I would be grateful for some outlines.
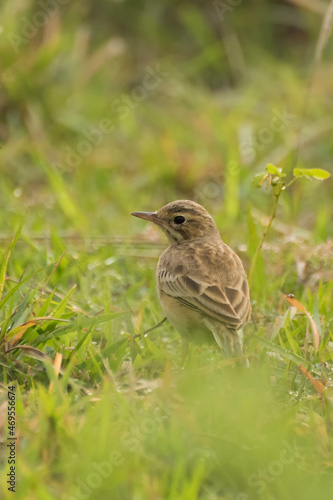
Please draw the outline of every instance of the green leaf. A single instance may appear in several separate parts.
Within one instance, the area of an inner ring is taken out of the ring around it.
[[[67,293],[63,299],[59,303],[55,308],[52,314],[52,316],[56,318],[60,318],[62,317],[64,313],[71,295],[75,289],[76,287],[76,283]]]
[[[260,188],[262,185],[264,181],[265,176],[267,176],[267,173],[265,172],[258,172],[253,178],[251,182],[251,187],[258,188]]]
[[[293,175],[298,178],[301,177],[314,178],[320,180],[324,180],[330,177],[330,173],[328,171],[321,169],[311,169],[299,168],[295,168],[293,171]]]
[[[27,217],[27,212],[24,217],[22,219],[14,237],[11,243],[9,248],[5,259],[4,262],[1,267],[0,272],[0,299],[1,299],[4,286],[4,283],[6,278],[6,274],[9,258],[14,248],[21,233]]]
[[[272,175],[277,175],[275,176],[281,177],[282,171],[282,169],[275,166],[276,165],[271,164],[267,164],[266,169],[267,172]]]
[[[57,338],[61,336],[66,335],[78,331],[83,331],[83,329],[88,329],[98,325],[112,320],[123,314],[123,312],[118,313],[112,313],[104,314],[99,316],[79,318],[77,317],[72,321],[64,326],[58,327],[53,330],[47,331],[36,338],[36,342],[40,343],[46,342],[53,337]]]
[[[292,351],[297,355],[301,355],[301,352],[298,343],[295,341],[294,336],[298,333],[299,329],[299,328],[291,332],[290,328],[288,323],[290,319],[290,309],[289,309],[285,324],[284,325],[284,330],[290,346]]]
[[[40,269],[23,279],[16,285],[1,299],[0,304],[0,310],[4,305],[15,292],[26,282],[32,277],[42,270],[43,269]]]
[[[284,349],[278,345],[266,339],[260,337],[256,335],[253,335],[253,339],[254,338],[260,342],[263,346],[279,355],[284,358],[289,360],[297,364],[297,365],[302,364],[307,367],[308,370],[311,370],[310,365],[305,358],[302,357],[290,351]]]

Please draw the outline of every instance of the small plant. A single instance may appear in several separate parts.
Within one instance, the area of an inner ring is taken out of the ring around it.
[[[252,187],[260,188],[265,185],[267,190],[271,185],[273,191],[274,199],[274,204],[271,216],[254,254],[251,265],[248,278],[249,286],[251,287],[254,272],[259,254],[265,240],[275,218],[277,208],[281,193],[291,186],[297,179],[304,177],[310,179],[324,180],[330,177],[330,173],[326,170],[315,168],[314,169],[298,168],[293,168],[293,178],[288,182],[286,182],[287,174],[283,172],[282,168],[276,166],[272,164],[267,164],[266,170],[255,175],[252,182]]]

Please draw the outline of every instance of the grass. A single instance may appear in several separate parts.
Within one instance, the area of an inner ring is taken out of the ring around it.
[[[274,220],[257,259],[251,290],[254,321],[245,328],[245,347],[251,367],[242,369],[210,347],[193,347],[184,368],[179,335],[167,322],[147,335],[142,334],[163,319],[156,294],[154,273],[158,256],[167,244],[162,234],[128,215],[133,210],[153,210],[174,199],[189,198],[203,204],[214,216],[225,242],[237,250],[248,271],[274,206],[272,190],[252,188],[251,180],[271,162],[281,167],[290,181],[297,158],[297,168],[322,168],[332,172],[331,62],[332,42],[321,37],[321,57],[314,73],[312,63],[323,14],[289,6],[290,21],[269,27],[270,2],[262,2],[255,20],[248,5],[241,5],[230,12],[228,27],[222,29],[218,15],[200,3],[177,5],[134,4],[101,2],[100,10],[89,4],[65,4],[29,38],[24,37],[23,28],[40,8],[36,2],[5,2],[1,6],[2,95],[0,213],[0,416],[3,445],[8,437],[7,388],[16,385],[16,498],[20,500],[51,499],[216,500],[331,499],[333,491],[332,364],[333,287],[332,260],[332,176],[323,182],[301,178],[281,194]],[[12,499],[7,483],[8,451],[4,445],[1,451],[1,496]],[[310,320],[283,296],[291,293],[312,317],[320,338],[318,350]],[[128,26],[129,15],[138,20],[135,26]]]

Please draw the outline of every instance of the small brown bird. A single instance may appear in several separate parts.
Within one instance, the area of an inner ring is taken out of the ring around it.
[[[160,256],[157,267],[156,276],[159,299],[163,310],[170,323],[176,328],[184,339],[198,343],[215,341],[228,357],[242,354],[242,340],[238,329],[248,321],[251,315],[251,306],[247,278],[241,260],[233,250],[223,242],[215,222],[206,209],[197,203],[187,200],[177,200],[166,205],[155,212],[132,212],[131,215],[153,222],[161,228],[168,238],[170,245]]]

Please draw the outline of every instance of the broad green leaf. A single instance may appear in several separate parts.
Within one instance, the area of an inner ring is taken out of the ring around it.
[[[303,177],[314,178],[320,180],[324,180],[330,177],[330,173],[328,171],[321,169],[311,169],[299,168],[295,168],[293,171],[293,175],[296,177]]]
[[[275,166],[276,165],[271,164],[267,164],[266,169],[269,174],[279,176],[277,177],[281,177],[282,169]]]
[[[309,365],[304,358],[290,351],[284,349],[278,345],[263,338],[256,335],[252,336],[257,340],[264,346],[268,349],[274,352],[284,358],[294,362],[295,363],[299,365],[301,364],[305,365],[310,369]]]
[[[251,187],[258,188],[260,188],[263,184],[267,175],[267,172],[258,172],[253,178],[251,182]]]
[[[64,314],[66,307],[71,295],[75,289],[77,285],[75,284],[67,293],[65,296],[58,305],[57,305],[52,314],[55,318],[60,317]]]
[[[41,343],[45,342],[53,337],[57,338],[63,335],[69,334],[80,330],[92,328],[92,327],[112,320],[123,314],[123,312],[118,313],[112,313],[104,314],[99,316],[91,317],[86,318],[86,317],[78,319],[77,317],[71,322],[62,327],[56,328],[53,330],[40,335],[36,338],[36,342]]]
[[[286,334],[287,339],[291,349],[295,354],[300,355],[301,353],[298,343],[295,340],[293,335],[297,336],[296,335],[299,331],[300,329],[298,328],[291,332],[289,325],[288,326],[287,321],[284,326],[284,330]]]
[[[43,304],[40,309],[41,310],[36,311],[36,315],[39,316],[44,316],[48,310],[48,309],[52,302],[54,294],[54,291],[51,291],[47,298],[45,300]],[[39,301],[42,301],[44,299],[39,299]]]

